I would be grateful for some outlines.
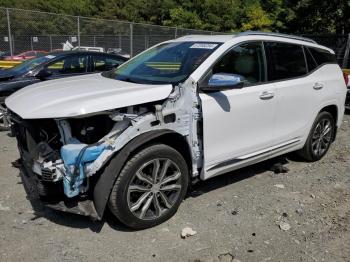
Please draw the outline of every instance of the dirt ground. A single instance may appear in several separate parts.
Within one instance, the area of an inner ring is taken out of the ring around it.
[[[9,137],[3,131],[0,135],[0,261],[198,261],[343,261],[350,261],[350,115],[346,115],[337,139],[324,159],[316,163],[306,163],[294,158],[285,165],[290,172],[277,174],[269,170],[271,165],[279,160],[269,161],[203,182],[195,186],[192,192],[185,200],[174,217],[163,224],[151,229],[133,232],[114,221],[112,215],[108,214],[102,223],[94,223],[85,217],[63,213],[44,208],[37,202],[32,203],[27,199],[19,174],[19,170],[11,166],[11,161],[16,160],[18,156],[14,139]],[[190,227],[198,233],[186,239],[181,239],[180,234],[183,227]]]

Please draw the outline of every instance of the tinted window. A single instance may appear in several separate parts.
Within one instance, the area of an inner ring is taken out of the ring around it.
[[[269,64],[269,74],[268,76],[269,80],[277,80],[288,79],[305,75],[307,72],[306,64],[302,46],[292,44],[271,42],[265,43],[266,49],[269,55],[268,66]]]
[[[92,57],[94,69],[92,70],[99,72],[110,70],[119,66],[119,65],[123,63],[123,61],[111,57],[107,57],[102,55],[93,55]]]
[[[314,48],[312,48],[308,47],[307,49],[309,50],[316,61],[318,65],[321,65],[325,63],[336,63],[336,60],[335,55],[334,55],[329,52],[325,50]]]
[[[27,56],[34,56],[37,54],[33,51],[27,51],[29,52],[25,52],[24,55]]]
[[[308,70],[310,72],[317,68],[318,66],[318,65],[314,58],[311,54],[309,50],[307,49],[309,48],[304,47],[304,50],[306,58]]]
[[[66,74],[83,73],[87,72],[87,68],[88,62],[87,57],[84,55],[74,55],[72,56],[68,56],[58,60],[48,65],[47,68],[52,74]]]
[[[225,55],[214,65],[213,70],[213,74],[220,73],[224,73],[237,75],[242,76],[245,80],[245,85],[248,85],[256,83],[265,81],[265,68],[263,54],[263,48],[261,43],[247,43],[235,47]]]

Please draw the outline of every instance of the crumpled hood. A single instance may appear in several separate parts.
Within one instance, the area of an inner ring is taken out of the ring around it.
[[[7,98],[5,102],[8,108],[24,119],[57,118],[73,117],[118,108],[166,99],[170,94],[172,90],[172,85],[154,85],[138,84],[115,80],[104,77],[100,74],[87,75],[56,80],[46,81],[29,86],[20,90]]]

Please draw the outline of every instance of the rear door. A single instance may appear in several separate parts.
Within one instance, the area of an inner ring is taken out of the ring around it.
[[[276,105],[274,84],[266,83],[266,64],[262,42],[247,42],[234,47],[215,64],[212,69],[212,73],[222,73],[239,75],[245,78],[245,82],[243,88],[210,93],[201,93],[200,98],[202,103],[203,125],[204,161],[205,171],[203,177],[205,179],[225,171],[242,161],[248,161],[263,152],[271,146],[274,130],[274,122]]]
[[[317,74],[312,71],[316,66],[315,62],[312,57],[306,56],[304,52],[308,52],[303,46],[295,44],[276,42],[266,42],[264,43],[267,54],[269,68],[268,73],[268,80],[274,82],[276,90],[276,99],[277,103],[276,118],[276,126],[273,141],[274,145],[284,145],[291,146],[302,141],[314,118],[315,110],[320,104],[324,90],[322,90],[323,83],[318,80]],[[308,71],[306,60],[309,60],[310,68]]]

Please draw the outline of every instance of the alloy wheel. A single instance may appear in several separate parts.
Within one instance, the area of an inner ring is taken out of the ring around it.
[[[322,119],[316,126],[312,137],[312,150],[315,156],[322,156],[327,150],[331,142],[333,132],[333,128],[330,120],[326,119]]]
[[[159,218],[174,205],[180,196],[181,190],[182,175],[179,168],[172,160],[165,158],[156,158],[142,165],[137,171],[131,180],[127,190],[127,201],[129,209],[137,218],[144,220],[151,220]]]

